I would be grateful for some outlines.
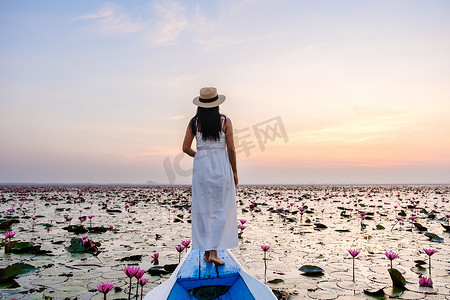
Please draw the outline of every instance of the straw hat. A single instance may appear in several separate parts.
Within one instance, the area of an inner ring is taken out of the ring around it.
[[[226,98],[224,95],[218,95],[217,90],[216,88],[212,87],[205,87],[200,90],[200,95],[197,97],[193,99],[193,103],[198,106],[201,107],[206,108],[210,108],[218,106],[224,102]]]

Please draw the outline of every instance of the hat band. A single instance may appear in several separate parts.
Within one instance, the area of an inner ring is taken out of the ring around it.
[[[210,99],[204,99],[199,97],[199,101],[203,103],[210,103],[215,101],[218,100],[218,95]]]

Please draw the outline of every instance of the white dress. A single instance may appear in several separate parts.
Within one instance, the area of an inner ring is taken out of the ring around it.
[[[236,201],[236,197],[233,173],[229,160],[226,148],[225,133],[221,131],[219,140],[215,141],[208,140],[204,141],[200,132],[196,131],[197,150],[193,162],[191,223],[192,225],[192,248],[202,250],[219,250],[237,247],[238,243]]]

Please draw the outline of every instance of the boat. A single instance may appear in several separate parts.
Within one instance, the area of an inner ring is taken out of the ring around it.
[[[150,291],[145,297],[144,300],[234,300],[275,300],[277,299],[269,287],[245,271],[239,262],[231,252],[230,250],[221,250],[217,251],[219,258],[226,263],[220,266],[216,266],[212,263],[208,263],[203,259],[204,251],[195,249],[191,249],[186,253],[169,279]]]

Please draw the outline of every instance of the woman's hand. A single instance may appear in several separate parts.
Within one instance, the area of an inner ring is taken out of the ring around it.
[[[238,177],[237,173],[235,173],[233,174],[234,178],[235,185],[237,188],[238,182]]]

